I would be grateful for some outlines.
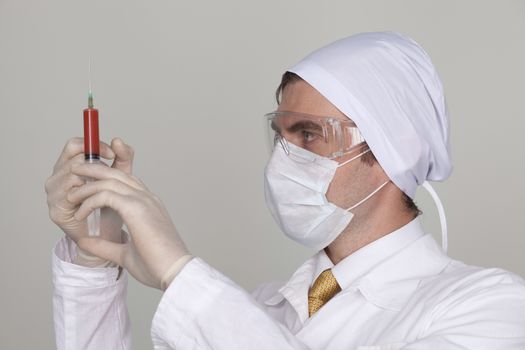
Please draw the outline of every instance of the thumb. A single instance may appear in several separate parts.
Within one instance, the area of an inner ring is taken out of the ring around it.
[[[115,154],[115,159],[112,165],[112,167],[123,171],[128,174],[131,174],[132,170],[132,165],[134,157],[134,152],[131,146],[126,144],[119,138],[114,138],[111,143],[111,148]]]
[[[96,237],[81,237],[77,242],[78,247],[83,250],[102,259],[108,260],[117,264],[120,266],[124,266],[123,263],[124,251],[126,244],[118,243],[106,240],[102,238]]]

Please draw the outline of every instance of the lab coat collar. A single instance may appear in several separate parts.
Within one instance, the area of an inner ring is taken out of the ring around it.
[[[425,235],[418,217],[408,224],[389,234],[365,246],[344,259],[334,266],[324,251],[320,251],[300,266],[287,283],[273,295],[265,301],[266,306],[276,305],[286,299],[296,311],[303,323],[308,317],[308,307],[307,298],[309,287],[321,272],[330,267],[343,291],[359,290],[367,300],[379,307],[399,311],[418,286],[422,278],[438,274],[451,260],[440,248],[430,234]]]

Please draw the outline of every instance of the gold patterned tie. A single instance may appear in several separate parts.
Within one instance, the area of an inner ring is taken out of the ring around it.
[[[311,316],[316,312],[337,293],[342,290],[332,273],[331,269],[326,269],[317,277],[309,291],[308,296],[309,316]]]

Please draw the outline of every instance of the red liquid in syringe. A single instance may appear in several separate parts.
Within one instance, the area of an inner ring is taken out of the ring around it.
[[[93,100],[90,94],[89,99],[88,108],[84,109],[83,113],[84,123],[84,147],[85,159],[88,160],[100,159],[99,125],[98,110],[93,107]]]

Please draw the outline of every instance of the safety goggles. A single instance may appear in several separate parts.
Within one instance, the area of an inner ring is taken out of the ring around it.
[[[356,125],[349,120],[342,120],[331,117],[324,117],[301,113],[284,111],[279,111],[266,114],[267,125],[269,144],[272,150],[278,142],[282,145],[285,150],[288,150],[288,141],[297,146],[324,157],[332,159],[340,157],[355,150],[355,147],[359,145],[365,141]]]

